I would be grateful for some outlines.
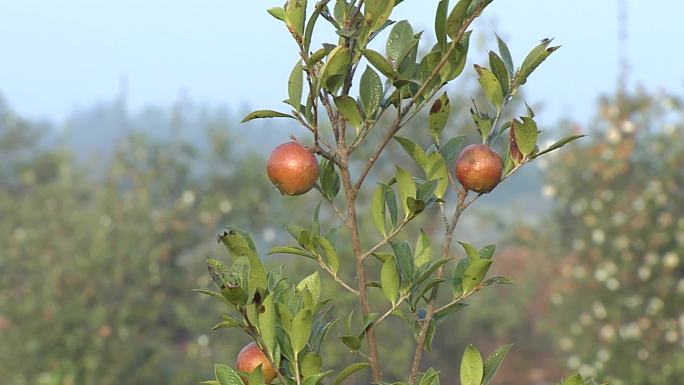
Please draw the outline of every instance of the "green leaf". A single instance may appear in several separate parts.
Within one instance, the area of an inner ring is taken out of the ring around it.
[[[386,56],[389,62],[394,69],[399,69],[400,59],[412,43],[414,39],[413,29],[408,21],[402,20],[394,25],[388,37],[386,48]]]
[[[561,46],[548,47],[552,40],[553,39],[543,39],[539,45],[532,49],[523,62],[518,72],[517,76],[518,84],[525,84],[530,74],[551,54],[557,50]]]
[[[383,185],[385,188],[385,199],[387,206],[387,211],[389,212],[390,220],[393,226],[397,226],[398,212],[398,208],[396,196],[394,191],[391,186]]]
[[[386,229],[386,223],[385,200],[384,195],[385,189],[385,185],[379,184],[373,196],[371,203],[371,211],[374,224],[376,228],[383,236],[387,236]]]
[[[489,54],[489,58],[490,66],[492,71],[496,77],[500,85],[501,89],[503,95],[507,95],[509,90],[509,75],[506,66],[501,58],[494,52],[490,50]]]
[[[369,49],[362,49],[361,51],[370,64],[374,67],[389,79],[393,79],[397,78],[397,74],[391,64],[381,54],[376,51]]]
[[[295,118],[291,115],[271,110],[258,110],[250,113],[243,118],[242,123],[244,123],[255,119],[272,118],[277,118],[281,117],[286,118],[290,118],[294,119]]]
[[[327,43],[323,48],[319,49],[312,54],[307,61],[306,64],[308,68],[312,68],[318,63],[326,56],[336,47]]]
[[[315,6],[314,10],[310,17],[308,22],[306,23],[306,27],[304,37],[304,51],[309,52],[313,34],[314,28],[319,17],[324,10],[328,11],[327,10],[327,3],[317,2]]]
[[[539,156],[550,152],[558,149],[571,142],[575,140],[587,136],[582,134],[583,135],[573,135],[562,139],[553,144],[546,149],[532,156],[532,158],[534,158],[539,157]]]
[[[356,100],[349,96],[346,95],[342,96],[333,98],[337,108],[342,115],[356,130],[357,135],[358,135],[362,126],[362,118],[360,110],[357,104]]]
[[[457,36],[462,27],[465,20],[467,11],[473,0],[459,0],[450,13],[447,19],[446,24],[446,29],[447,35],[453,39]]]
[[[309,231],[300,226],[294,225],[288,225],[287,228],[288,233],[303,247],[308,250],[312,250],[313,248],[311,239],[312,235]]]
[[[446,164],[451,164],[456,158],[461,151],[463,147],[465,140],[466,136],[458,136],[449,139],[445,144],[440,147],[440,152],[445,160]]]
[[[415,253],[415,267],[419,268],[432,260],[432,247],[429,238],[423,229],[421,229],[418,238],[416,242]]]
[[[388,19],[394,7],[394,0],[367,0],[365,3],[365,23],[371,32],[375,31],[382,27]]]
[[[297,61],[290,75],[288,82],[288,93],[289,99],[288,103],[296,110],[299,111],[300,107],[303,90],[303,71],[301,65],[301,61]]]
[[[394,257],[387,259],[383,265],[381,271],[381,283],[383,292],[393,305],[395,305],[397,300],[397,295],[399,290],[400,284],[400,277],[396,262]]]
[[[506,44],[499,36],[495,34],[497,41],[499,52],[508,72],[510,76],[514,76],[514,66],[510,51]]]
[[[451,109],[450,102],[446,92],[441,97],[435,100],[430,110],[428,120],[428,125],[433,137],[438,144],[439,138],[447,123]]]
[[[435,90],[443,85],[446,75],[442,76],[445,71],[448,72],[449,63],[445,64],[443,68],[439,71],[439,76],[435,76],[429,83],[428,80],[438,65],[442,57],[442,53],[439,51],[433,51],[424,55],[418,67],[417,75],[418,79],[421,83],[428,83],[426,90],[426,94],[431,94]]]
[[[532,154],[535,150],[538,137],[538,131],[537,126],[533,119],[526,117],[522,117],[522,122],[515,120],[514,121],[511,129],[514,134],[516,144],[520,152],[525,156]]]
[[[349,8],[348,3],[344,0],[337,0],[333,11],[335,20],[340,24],[343,24],[347,19],[349,15]],[[338,25],[334,25],[338,29],[342,28]]]
[[[454,297],[457,298],[461,296],[464,292],[463,287],[463,281],[465,272],[469,265],[471,261],[467,258],[462,258],[457,264],[454,271],[453,276],[452,286]]]
[[[282,21],[285,21],[285,10],[281,7],[275,7],[267,9],[267,12],[275,18]]]
[[[448,12],[449,0],[440,0],[438,4],[436,13],[435,22],[435,33],[438,45],[444,53],[447,49],[447,38],[446,40],[447,32],[447,20]]]
[[[412,175],[407,171],[396,165],[396,178],[398,186],[399,196],[400,201],[402,205],[404,211],[405,217],[409,217],[412,213],[408,206],[408,198],[416,199],[416,184],[414,179]]]
[[[483,259],[492,259],[496,249],[496,245],[492,244],[484,246],[478,252],[479,257]]]
[[[340,178],[335,169],[334,163],[326,159],[323,160],[321,167],[321,171],[319,177],[319,181],[321,186],[321,190],[324,196],[327,200],[332,201],[336,197],[339,192],[340,188]]]
[[[443,82],[447,82],[452,80],[459,76],[464,70],[469,47],[469,40],[471,35],[470,31],[466,32],[458,43],[456,47],[449,56],[448,61],[448,65],[443,67],[440,72],[440,76]]]
[[[320,277],[317,271],[312,274],[306,277],[299,282],[296,287],[297,291],[301,291],[305,288],[307,288],[311,294],[313,299],[314,303],[318,302],[320,295],[321,288]]]
[[[349,335],[345,336],[340,337],[343,343],[352,351],[359,351],[361,347],[361,341],[358,337]]]
[[[472,345],[468,345],[463,355],[460,368],[460,375],[461,385],[480,385],[482,381],[484,368],[482,358],[478,350]]]
[[[479,76],[478,80],[486,97],[497,110],[501,108],[503,100],[502,88],[497,78],[493,72],[488,69],[475,64],[474,67]]]
[[[463,291],[467,293],[477,287],[483,280],[492,263],[492,260],[482,259],[478,259],[474,260],[471,260],[470,263],[464,273],[463,280]]]
[[[301,367],[302,376],[307,377],[320,372],[322,364],[321,356],[312,352],[308,352],[302,360],[300,365]]]
[[[427,206],[427,202],[420,199],[409,197],[407,199],[407,205],[409,213],[409,215],[414,216],[424,211]]]
[[[432,152],[428,158],[428,162],[424,168],[427,180],[435,180],[437,183],[434,193],[435,197],[439,198],[443,198],[449,186],[449,176],[446,162],[439,152]]]
[[[379,315],[379,313],[370,313],[368,314],[363,316],[363,322],[361,334],[365,333],[369,326],[378,319]]]
[[[470,109],[471,116],[476,125],[478,131],[483,139],[485,143],[491,131],[493,123],[493,119],[489,117],[486,113],[482,113],[478,111],[477,107],[474,103],[474,107]]]
[[[449,262],[449,259],[443,258],[438,260],[429,262],[420,267],[416,273],[416,278],[414,281],[414,286],[420,284],[429,278],[432,273],[433,273],[442,266]],[[440,283],[444,281],[443,279],[431,281],[434,282]]]
[[[353,314],[354,314],[353,310],[351,311],[350,311],[346,318],[345,327],[345,329],[347,334],[351,334],[351,331],[353,319]]]
[[[399,244],[391,243],[392,248],[396,257],[396,263],[401,277],[403,281],[403,287],[409,287],[412,283],[415,271],[414,259],[412,254],[410,245],[405,241]]]
[[[270,255],[277,254],[287,254],[304,256],[309,258],[313,258],[310,253],[298,247],[290,246],[283,246],[279,247],[274,247],[266,254]]]
[[[302,384],[303,385],[316,385],[326,376],[333,372],[333,370],[329,370],[324,372],[313,374],[305,378]]]
[[[272,294],[270,294],[264,299],[263,303],[264,311],[258,315],[259,332],[260,332],[264,342],[264,346],[270,356],[273,357],[276,341],[276,310]]]
[[[360,100],[367,120],[374,120],[377,111],[381,102],[383,94],[383,89],[381,79],[373,69],[368,66],[361,77],[360,84]]]
[[[339,269],[339,257],[337,252],[334,246],[328,238],[322,237],[317,237],[317,240],[323,249],[326,259],[327,264],[331,269],[334,275],[336,275]]]
[[[579,373],[566,378],[563,382],[563,385],[584,385],[584,381]]]
[[[226,318],[224,317],[225,320],[215,325],[211,330],[217,330],[223,328],[229,328],[240,327],[242,326],[239,321],[229,316]]]
[[[338,46],[330,52],[327,62],[322,67],[320,71],[320,82],[323,87],[332,93],[335,93],[342,85],[344,81],[344,78],[351,63],[351,54],[349,48],[345,46]]]
[[[363,369],[371,367],[371,363],[361,362],[352,364],[341,370],[334,380],[332,385],[339,385],[352,374]]]
[[[219,235],[219,239],[235,257],[243,256],[247,257],[249,261],[248,288],[250,298],[255,294],[257,290],[267,288],[267,276],[263,265],[256,251],[254,243],[249,234],[244,231],[234,228],[226,227],[225,231]]]
[[[193,289],[193,291],[203,294],[208,295],[217,299],[232,308],[236,305],[233,304],[226,298],[222,295],[220,293],[209,290],[203,289]]]
[[[474,260],[479,259],[480,257],[478,250],[473,246],[470,244],[463,242],[457,242],[462,246],[471,261]]]
[[[425,373],[421,379],[421,380],[418,385],[439,385],[439,381],[438,372],[434,369],[433,368],[429,368]]]
[[[305,347],[311,334],[313,320],[311,311],[305,308],[300,310],[293,319],[292,324],[292,328],[290,331],[290,339],[295,356],[299,354]]]
[[[468,305],[463,303],[457,302],[453,303],[452,303],[443,309],[435,313],[433,318],[436,320],[439,320],[450,315],[459,310],[464,308]]]
[[[286,2],[285,11],[285,22],[290,32],[296,35],[301,39],[303,37],[304,29],[304,24],[306,16],[306,12],[307,0],[291,0]]]
[[[250,373],[248,379],[248,383],[254,385],[265,385],[262,368],[262,365],[259,365]]]
[[[210,277],[212,281],[217,288],[221,289],[230,284],[228,277],[229,272],[227,267],[220,261],[212,258],[208,258],[207,261],[207,266]]]
[[[398,136],[394,136],[394,138],[402,147],[407,154],[422,167],[425,168],[428,162],[427,156],[425,152],[422,147],[410,139]]]
[[[418,50],[419,40],[414,38],[402,54],[399,59],[398,71],[400,76],[405,79],[409,79],[408,83],[402,87],[402,95],[413,95],[419,89],[421,85],[419,82],[412,80],[416,75],[417,62],[416,64]]]
[[[494,377],[501,365],[506,355],[510,350],[513,346],[513,344],[509,344],[500,347],[488,357],[484,363],[484,371],[482,385],[488,385],[492,381]]]
[[[217,364],[215,366],[215,374],[216,378],[220,385],[244,385],[242,380],[235,370],[225,365]]]
[[[494,284],[511,285],[516,283],[510,278],[508,277],[496,276],[498,277],[493,277],[488,279],[481,284],[484,286],[488,286]]]
[[[426,202],[432,198],[434,194],[438,184],[438,180],[432,179],[422,183],[418,184],[417,193],[417,197],[416,201]]]

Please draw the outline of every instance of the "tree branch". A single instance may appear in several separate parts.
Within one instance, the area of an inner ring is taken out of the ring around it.
[[[358,190],[356,190],[352,184],[351,177],[349,171],[348,154],[344,148],[341,152],[341,178],[344,188],[349,221],[349,229],[351,236],[352,246],[355,257],[359,299],[361,306],[363,315],[366,316],[370,313],[366,284],[366,275],[362,249],[358,231],[356,209],[356,198]],[[370,355],[370,359],[373,382],[377,383],[381,382],[382,377],[379,362],[374,326],[371,324],[368,328],[366,334]]]
[[[318,262],[321,267],[322,268],[331,275],[331,277],[343,287],[352,293],[358,296],[359,292],[355,289],[353,288],[343,280],[326,264],[321,260],[319,255],[319,257]]]
[[[435,286],[432,290],[428,303],[425,317],[421,324],[419,335],[414,354],[414,358],[409,377],[409,385],[414,385],[422,358],[423,351],[429,326],[435,312],[434,304],[437,296],[439,286]],[[445,239],[442,251],[442,258],[448,258],[455,228],[464,209],[465,201],[467,195],[467,191],[460,191],[458,203],[450,222],[445,228]],[[442,278],[444,271],[444,264],[437,270],[436,277],[438,279]]]
[[[364,259],[371,255],[380,248],[388,243],[394,237],[399,234],[412,218],[410,217],[401,222],[400,226],[390,232],[385,238],[369,249],[369,250],[362,254],[361,258]]]

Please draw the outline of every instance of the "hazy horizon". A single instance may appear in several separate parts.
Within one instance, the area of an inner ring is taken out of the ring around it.
[[[142,3],[131,0],[112,2],[101,0],[67,0],[51,3],[34,0],[15,2],[0,0],[0,43],[4,48],[1,52],[0,93],[18,113],[32,119],[47,120],[58,125],[75,112],[114,100],[125,89],[129,108],[134,112],[149,106],[169,106],[181,98],[200,104],[240,111],[247,107],[280,109],[286,92],[287,75],[295,58],[294,45],[281,24],[266,13],[265,8],[281,5],[280,0],[236,4],[215,0],[198,2],[152,0]],[[498,0],[488,8],[485,19],[473,28],[479,36],[491,37],[495,31],[507,39],[517,64],[542,37],[555,37],[555,43],[563,46],[530,80],[525,88],[530,102],[545,105],[538,119],[546,124],[568,116],[583,123],[593,115],[595,101],[598,96],[615,90],[618,76],[618,22],[617,0],[596,2],[587,0],[564,3],[537,0],[507,1]],[[644,2],[628,0],[628,53],[630,85],[641,84],[650,89],[666,88],[678,92],[684,77],[676,64],[682,55],[681,51],[670,48],[684,4],[663,0]],[[416,0],[407,0],[398,6],[396,19],[410,18],[416,29],[424,29],[428,36],[432,35],[432,8]],[[481,53],[495,47],[490,38],[478,54],[470,57],[470,62],[482,60]]]

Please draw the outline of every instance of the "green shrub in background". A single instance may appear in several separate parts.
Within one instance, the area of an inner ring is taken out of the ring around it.
[[[269,220],[278,220],[278,205],[270,205],[271,187],[262,178],[263,158],[236,151],[226,125],[207,122],[204,134],[212,146],[203,152],[183,141],[155,140],[143,135],[133,135],[114,145],[113,153],[97,159],[97,175],[74,160],[75,150],[48,144],[48,131],[18,117],[4,105],[0,107],[0,383],[8,385],[129,384],[191,384],[200,373],[211,373],[207,359],[234,355],[238,346],[230,343],[209,345],[209,335],[205,331],[211,322],[201,316],[212,312],[214,303],[198,299],[190,290],[193,286],[206,284],[202,257],[215,239],[209,236],[227,217],[247,228],[258,229],[269,239]]]
[[[621,95],[602,101],[599,115],[591,126],[591,141],[558,155],[548,165],[548,184],[544,191],[559,204],[552,220],[557,224],[551,232],[548,226],[537,230],[557,245],[556,252],[564,256],[558,272],[561,278],[553,280],[550,299],[554,306],[550,314],[548,325],[561,349],[568,353],[567,366],[586,375],[607,376],[617,385],[670,385],[681,382],[684,372],[684,121],[682,102],[672,95],[640,93]]]

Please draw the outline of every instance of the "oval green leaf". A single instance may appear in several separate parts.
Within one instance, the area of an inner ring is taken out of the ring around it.
[[[472,345],[469,345],[464,352],[460,368],[460,375],[461,385],[480,385],[483,378],[483,373],[484,369],[483,362],[480,352]]]

